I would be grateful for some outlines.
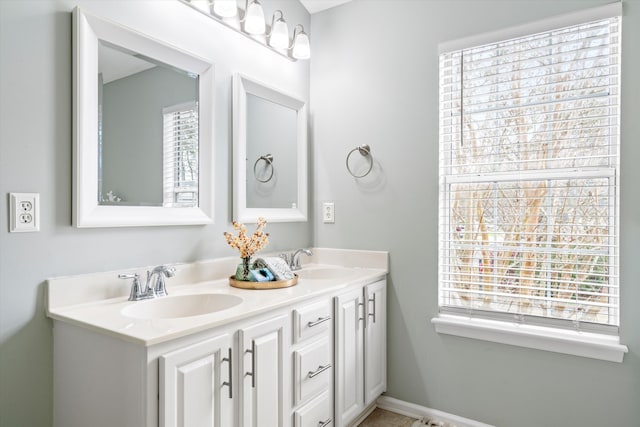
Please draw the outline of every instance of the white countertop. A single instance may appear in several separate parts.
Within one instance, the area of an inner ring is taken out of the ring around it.
[[[314,254],[304,266],[297,285],[288,288],[264,290],[247,290],[230,287],[228,279],[230,271],[234,273],[238,258],[227,258],[177,266],[177,276],[167,280],[168,298],[179,295],[212,293],[235,295],[242,298],[242,303],[227,309],[203,315],[179,318],[157,319],[141,319],[125,316],[122,311],[133,304],[140,304],[146,301],[131,302],[127,300],[130,283],[117,279],[117,272],[112,272],[53,279],[48,279],[47,315],[56,320],[70,323],[144,345],[150,346],[236,321],[315,297],[335,292],[348,287],[367,283],[382,277],[388,273],[388,256],[387,252],[353,251],[315,248]],[[304,271],[319,268],[344,268],[344,274],[334,279],[314,279],[304,278]]]

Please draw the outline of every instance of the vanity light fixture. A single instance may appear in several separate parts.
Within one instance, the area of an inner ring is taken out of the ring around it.
[[[233,30],[239,32],[250,39],[291,60],[310,59],[310,46],[309,37],[305,32],[303,26],[299,24],[295,26],[292,40],[289,39],[289,29],[281,10],[276,10],[272,17],[271,25],[269,28],[265,21],[264,11],[259,0],[245,0],[244,14],[238,7],[237,0],[177,0],[186,4]],[[234,18],[239,15],[239,18]]]
[[[231,18],[236,16],[238,12],[236,0],[213,0],[213,12],[217,15],[223,18]]]
[[[294,28],[294,32],[293,39],[291,48],[293,58],[298,59],[310,59],[310,44],[308,36],[304,31],[303,25],[299,24]],[[298,28],[301,31],[297,32]]]
[[[276,10],[273,15],[272,20],[271,29],[268,35],[269,40],[268,42],[271,47],[279,49],[287,49],[289,46],[289,32],[287,23],[284,19],[283,14],[281,10]],[[276,14],[280,13],[280,17],[276,20]]]
[[[264,13],[262,6],[258,0],[253,0],[249,4],[247,0],[247,5],[245,9],[245,13],[243,18],[244,24],[244,31],[249,34],[256,35],[260,35],[265,34],[266,27]]]

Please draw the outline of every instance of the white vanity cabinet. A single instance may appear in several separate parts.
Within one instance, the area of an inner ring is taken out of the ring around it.
[[[230,334],[222,334],[159,356],[159,425],[165,427],[224,427],[233,425],[233,357]]]
[[[365,406],[372,404],[386,389],[386,356],[387,352],[386,329],[386,280],[382,280],[371,284],[364,287],[364,296],[366,313],[364,347],[364,392]]]
[[[335,299],[335,425],[339,427],[346,426],[362,413],[386,388],[386,280],[381,280],[339,295]]]
[[[270,426],[289,427],[290,423],[288,399],[291,365],[289,357],[290,318],[287,312],[253,322],[238,325],[229,331],[177,349],[159,357],[159,397],[160,427],[251,427]],[[232,345],[231,335],[236,336],[236,344]],[[238,405],[234,415],[234,403]]]
[[[333,309],[331,296],[306,304],[293,310],[293,353],[293,421],[294,427],[317,427],[330,425],[333,421],[333,379],[334,375],[333,366]]]
[[[252,318],[148,347],[60,321],[54,324],[54,369],[56,373],[54,384],[54,427],[258,427],[268,426],[289,427],[291,423],[290,382],[292,368],[290,347],[291,337],[291,309],[282,309]]]
[[[289,354],[290,328],[290,318],[286,313],[278,316],[255,324],[239,330],[239,350],[238,354],[240,362],[238,371],[240,388],[239,426],[246,427],[278,426],[286,427],[290,425],[287,401],[290,387],[289,382],[291,367]]]
[[[163,301],[128,302],[123,294],[113,299],[112,273],[49,280],[48,315],[53,319],[54,427],[346,427],[362,414],[386,388],[386,253],[366,253],[378,261],[366,267],[308,267],[297,286],[280,290],[258,291],[230,289],[226,280],[197,283],[198,274],[191,273],[195,284],[177,288],[165,299],[184,305],[183,295],[205,295],[225,301],[233,296],[242,302],[230,308],[207,314],[181,317],[153,316],[143,309],[145,304],[167,304]],[[345,252],[317,249],[331,259],[345,259]],[[233,265],[211,262],[211,271],[228,271]],[[364,254],[355,253],[349,263],[358,265]],[[95,294],[95,298],[79,303],[77,298]],[[201,275],[203,265],[190,267]],[[85,290],[88,281],[93,292]]]

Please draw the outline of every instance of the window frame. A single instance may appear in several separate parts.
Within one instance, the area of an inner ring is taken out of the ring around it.
[[[162,109],[163,125],[163,206],[168,207],[197,207],[199,203],[199,183],[197,180],[194,188],[176,187],[176,183],[181,181],[175,177],[179,172],[179,166],[175,165],[169,169],[167,165],[168,157],[173,157],[175,162],[175,155],[170,153],[175,151],[177,144],[182,141],[182,137],[175,139],[175,133],[180,131],[173,130],[172,138],[166,138],[168,121],[170,120],[175,128],[175,120],[169,118],[177,113],[182,114],[187,113],[195,116],[196,120],[195,130],[196,142],[198,146],[199,133],[198,124],[198,103],[194,101],[189,102],[173,105]],[[178,200],[179,194],[185,192],[190,192],[195,194],[195,203],[182,206]],[[200,161],[196,153],[196,176],[199,176]]]
[[[442,306],[442,282],[443,274],[447,274],[440,259],[443,249],[442,242],[444,229],[439,228],[439,265],[438,298],[439,315],[430,320],[438,333],[447,334],[580,356],[622,363],[624,353],[628,352],[628,348],[620,343],[617,326],[594,324],[578,324],[572,329],[567,327],[567,321],[544,317],[541,322],[533,322],[525,316],[490,311],[479,316],[475,315],[478,311],[458,307]],[[440,53],[455,51],[518,37],[522,37],[543,32],[622,15],[622,8],[620,2],[547,19],[543,21],[446,43],[440,45]],[[445,203],[443,195],[444,187],[454,181],[465,181],[464,177],[447,181],[440,176],[440,204]],[[604,166],[601,170],[593,174],[615,180],[619,176]],[[613,226],[616,230],[615,236],[619,236],[619,201],[614,203],[616,219]],[[554,178],[563,178],[571,179],[571,171],[559,172],[553,171]],[[491,173],[481,177],[481,181],[490,181],[496,178]],[[543,172],[537,179],[548,179],[550,174]],[[620,303],[615,314],[619,317]],[[582,176],[587,176],[588,172],[581,171]],[[438,227],[443,227],[443,219]],[[504,179],[505,175],[501,175],[499,179]]]

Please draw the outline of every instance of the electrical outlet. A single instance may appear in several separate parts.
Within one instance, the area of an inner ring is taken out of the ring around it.
[[[32,232],[39,231],[39,193],[10,193],[10,232]]]
[[[325,202],[322,206],[322,215],[323,223],[335,223],[335,207],[334,202]]]

